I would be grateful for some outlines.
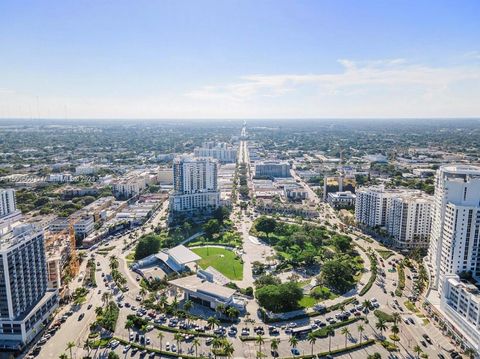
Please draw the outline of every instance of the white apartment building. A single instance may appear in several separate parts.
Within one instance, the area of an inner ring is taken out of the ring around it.
[[[391,189],[387,189],[383,186],[374,186],[366,188],[362,188],[356,191],[355,218],[358,223],[371,227],[385,227],[388,211],[392,198],[402,193],[402,190]]]
[[[17,350],[31,342],[41,329],[42,325],[47,323],[48,317],[58,305],[58,299],[57,290],[48,290],[47,279],[47,269],[45,255],[43,230],[36,230],[32,224],[17,227],[11,232],[0,239],[0,352],[4,350]]]
[[[236,162],[238,150],[237,148],[226,143],[220,143],[216,144],[213,142],[204,142],[201,147],[194,148],[194,157],[211,157],[223,163],[232,163]]]
[[[414,193],[407,192],[391,199],[387,214],[386,223],[386,228],[389,234],[393,236],[394,240],[394,245],[399,248],[407,249],[420,248],[428,248],[431,226],[431,212],[433,204],[433,197],[420,192]]]
[[[406,249],[427,247],[431,225],[431,219],[432,197],[425,194],[418,190],[404,189],[387,189],[383,186],[373,186],[366,188],[362,188],[356,191],[355,216],[357,222],[372,228],[376,228],[383,227],[393,238],[394,243],[397,247]]]
[[[0,218],[3,217],[7,216],[16,212],[17,211],[16,202],[15,190],[13,189],[0,189]]]
[[[441,297],[440,308],[445,313],[448,320],[447,325],[449,330],[456,332],[460,331],[461,336],[465,338],[471,348],[480,353],[480,292],[478,282],[477,285],[463,281],[456,275],[445,275]]]
[[[173,165],[174,177],[174,194],[171,200],[171,207],[174,212],[189,211],[204,209],[212,209],[218,207],[220,202],[220,194],[217,181],[218,171],[218,162],[210,158],[195,158],[184,156],[175,158]]]
[[[450,166],[443,166],[436,172],[434,202],[432,214],[432,227],[429,250],[427,260],[432,280],[431,287],[440,291],[446,275],[470,271],[474,277],[480,278],[480,245],[479,241],[480,219],[480,167],[464,165],[452,165]]]
[[[280,177],[290,177],[290,164],[285,161],[270,161],[260,161],[255,163],[255,177],[267,177],[271,178]]]
[[[115,196],[123,198],[129,198],[137,195],[141,193],[146,187],[145,177],[139,177],[133,176],[117,180],[112,183],[112,190]]]

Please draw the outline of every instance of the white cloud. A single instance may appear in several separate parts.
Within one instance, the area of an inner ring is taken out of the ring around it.
[[[147,97],[85,97],[39,96],[39,104],[37,109],[36,96],[0,88],[0,117],[63,117],[67,111],[69,118],[89,117],[94,118],[296,118],[415,117],[480,117],[480,64],[471,61],[461,66],[437,67],[411,63],[403,59],[392,59],[368,61],[354,61],[341,58],[339,71],[326,73],[256,74],[243,75],[228,83],[209,84],[185,93],[157,93]]]

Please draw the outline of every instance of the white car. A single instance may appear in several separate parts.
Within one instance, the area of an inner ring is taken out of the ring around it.
[[[176,352],[177,350],[176,345],[174,344],[171,345],[171,350],[172,352]]]
[[[110,342],[110,346],[113,350],[115,348],[120,344],[119,341],[115,340],[114,340]]]
[[[123,353],[129,352],[127,351],[131,348],[131,344],[130,346],[129,344],[125,346],[123,350]]]
[[[165,347],[166,351],[170,351],[170,344],[171,343],[167,342]]]

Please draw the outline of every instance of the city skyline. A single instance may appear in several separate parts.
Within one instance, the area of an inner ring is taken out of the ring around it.
[[[478,46],[479,25],[475,18],[480,6],[476,1],[462,1],[460,5],[429,1],[420,3],[390,2],[387,6],[379,2],[297,2],[158,2],[72,3],[42,2],[20,3],[8,1],[0,4],[0,79],[0,118],[60,118],[122,119],[237,118],[364,118],[479,117],[480,105],[476,99],[480,91],[480,50]]]

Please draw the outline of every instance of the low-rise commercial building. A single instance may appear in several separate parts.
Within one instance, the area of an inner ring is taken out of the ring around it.
[[[445,275],[442,289],[440,307],[450,325],[449,329],[458,332],[466,341],[471,348],[480,353],[480,284],[471,282],[463,281],[456,275]]]
[[[184,277],[170,281],[169,284],[184,293],[184,299],[209,308],[214,310],[218,305],[222,305],[225,307],[231,306],[241,310],[245,310],[245,301],[241,298],[235,296],[236,290],[208,281],[208,280],[197,275],[192,275],[190,276]]]
[[[347,208],[354,208],[355,206],[356,195],[354,194],[350,191],[345,191],[343,192],[339,192],[329,193],[327,198],[327,202],[334,208],[336,209]]]

